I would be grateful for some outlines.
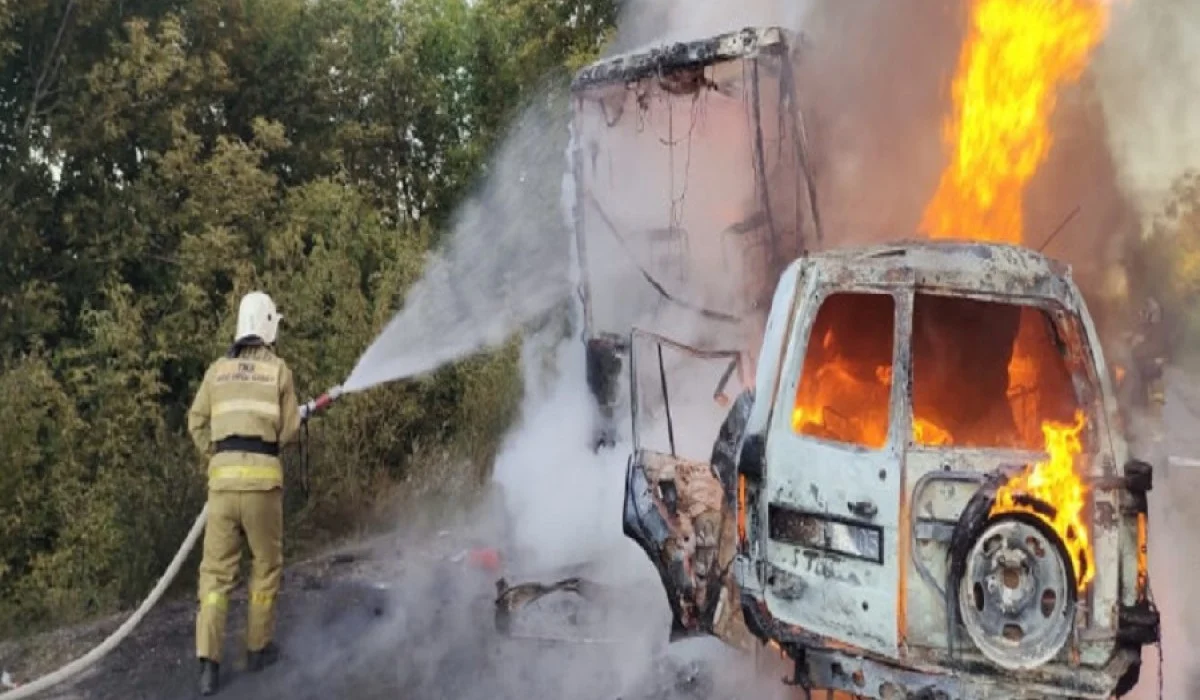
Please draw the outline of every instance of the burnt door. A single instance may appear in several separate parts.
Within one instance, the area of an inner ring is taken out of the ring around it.
[[[824,286],[814,278],[805,285],[783,365],[768,436],[765,484],[766,504],[766,603],[773,617],[861,649],[895,655],[898,636],[899,538],[904,426],[909,425],[903,400],[908,365],[904,358],[912,294],[893,290]]]

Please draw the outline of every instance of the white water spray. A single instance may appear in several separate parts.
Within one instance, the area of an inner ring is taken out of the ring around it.
[[[359,391],[381,383],[414,377],[501,343],[560,304],[569,292],[566,249],[569,240],[557,212],[556,186],[562,166],[560,138],[564,106],[543,94],[522,116],[505,139],[482,191],[468,200],[456,214],[446,245],[428,261],[424,276],[407,293],[403,307],[363,355],[343,386],[346,391]]]

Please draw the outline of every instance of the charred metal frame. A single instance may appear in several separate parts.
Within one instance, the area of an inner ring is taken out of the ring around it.
[[[660,383],[666,414],[671,457],[676,457],[673,421],[671,417],[668,387],[662,352],[663,345],[696,359],[730,359],[730,367],[725,371],[714,395],[719,396],[734,371],[740,371],[742,367],[742,352],[734,350],[705,350],[684,344],[662,335],[641,329],[635,328],[631,331],[629,343],[623,345],[623,351],[628,354],[630,363],[631,431],[633,450],[634,455],[642,451],[638,427],[638,381],[636,353],[636,340],[641,339],[652,341],[656,349]]]
[[[664,402],[671,453],[668,460],[676,465],[712,469],[712,465],[679,458],[675,453],[673,420],[670,413],[669,389],[661,350],[665,346],[693,358],[713,360],[728,359],[731,365],[722,375],[716,391],[718,397],[734,371],[741,368],[742,353],[734,350],[706,350],[690,346],[652,332],[636,328],[631,331],[627,346],[630,359],[631,426],[633,447],[627,463],[622,521],[625,536],[637,543],[658,571],[672,612],[671,640],[677,640],[686,637],[710,633],[718,613],[721,585],[726,579],[726,569],[718,570],[714,576],[702,577],[704,609],[684,610],[684,598],[689,606],[695,603],[689,590],[679,591],[681,595],[674,594],[685,580],[691,580],[691,572],[677,569],[680,563],[669,556],[668,548],[678,526],[680,496],[677,483],[653,482],[647,468],[656,455],[642,448],[639,426],[639,403],[638,340],[645,340],[653,344]],[[720,554],[722,531],[732,508],[731,485],[716,475],[715,480],[721,491],[722,515],[718,527],[715,554]],[[691,562],[682,564],[690,569]]]
[[[779,120],[788,120],[797,168],[796,219],[798,249],[786,253],[773,244],[769,272],[777,277],[795,256],[805,255],[813,245],[820,246],[824,239],[809,155],[805,122],[798,102],[791,57],[803,44],[802,37],[778,27],[747,28],[695,41],[672,43],[605,59],[580,70],[572,81],[571,92],[578,104],[590,99],[602,100],[605,90],[628,90],[631,85],[654,79],[667,90],[693,92],[709,88],[703,70],[715,64],[741,60],[749,63],[752,96],[755,186],[765,212],[764,222],[771,241],[779,240],[767,179],[760,86],[760,57],[773,57],[780,62],[776,73],[780,83]],[[583,336],[588,360],[590,389],[603,415],[611,419],[613,388],[626,349],[595,329],[586,236],[587,206],[595,207],[602,225],[627,249],[621,233],[583,186],[585,153],[577,140],[570,156],[575,182],[573,219],[575,228],[577,263],[581,272],[579,295],[583,309]],[[740,318],[694,305],[668,290],[648,271],[638,265],[641,275],[664,300],[695,312],[711,323],[741,323]],[[810,220],[813,235],[804,234]],[[612,444],[611,439],[601,437],[601,442]]]
[[[796,36],[778,27],[748,28],[694,41],[673,43],[611,57],[586,67],[578,72],[571,83],[572,93],[618,84],[636,82],[650,77],[704,67],[720,62],[754,57],[761,54],[786,52],[788,44],[796,41]]]
[[[771,564],[764,560],[749,562],[741,542],[732,567],[755,571],[739,577],[742,618],[754,637],[778,642],[796,664],[795,684],[870,696],[991,699],[1010,696],[991,665],[975,659],[955,658],[958,613],[956,580],[950,571],[944,588],[916,552],[919,539],[933,539],[949,545],[952,555],[986,517],[998,475],[947,469],[922,475],[905,499],[914,505],[933,482],[946,481],[979,485],[972,504],[954,523],[925,520],[912,509],[900,515],[901,538],[921,580],[939,595],[946,614],[949,660],[912,655],[903,661],[847,651],[837,643],[772,617],[753,579],[764,581]],[[781,55],[781,119],[790,118],[796,159],[807,197],[797,197],[799,257],[810,251],[802,203],[806,198],[817,246],[824,242],[802,113],[797,104],[786,33],[776,29],[748,29],[698,41],[675,44],[612,58],[579,71],[570,89],[579,103],[601,89],[624,90],[641,81],[657,79],[664,90],[677,94],[708,89],[704,68],[719,62],[743,60],[749,65],[754,129],[752,146],[757,191],[763,207],[761,220],[744,224],[767,227],[771,239],[777,239],[763,141],[759,55]],[[1089,388],[1081,402],[1101,417],[1110,454],[1125,460],[1127,447],[1112,421],[1112,388],[1103,356],[1093,347],[1095,334],[1065,266],[1049,258],[1037,263],[994,246],[967,244],[949,269],[933,265],[906,282],[917,292],[1034,305],[1046,310],[1047,299],[1066,305],[1051,312],[1058,323],[1067,315],[1081,324],[1068,330],[1069,340],[1086,359]],[[610,380],[620,371],[620,355],[629,356],[633,450],[627,466],[624,523],[626,537],[636,540],[659,570],[674,615],[673,638],[698,632],[678,627],[682,615],[661,547],[672,532],[654,503],[671,495],[652,493],[656,485],[642,468],[647,458],[639,433],[637,338],[655,342],[671,457],[676,458],[669,390],[662,358],[663,344],[697,358],[733,357],[717,391],[742,363],[742,352],[701,350],[644,330],[633,329],[628,340],[594,330],[585,235],[585,208],[595,206],[602,223],[623,244],[622,234],[584,190],[583,151],[577,144],[572,157],[576,181],[575,220],[585,341],[589,351],[611,354]],[[1135,602],[1121,601],[1112,611],[1117,647],[1105,667],[1076,667],[1078,678],[1067,682],[1058,670],[1025,674],[1031,691],[1054,695],[1073,689],[1079,696],[1099,697],[1117,672],[1136,679],[1141,646],[1159,641],[1159,614],[1140,582]],[[1099,464],[1102,475],[1086,479],[1093,490],[1092,503],[1109,508],[1119,499],[1124,517],[1145,515],[1152,470],[1143,463],[1127,459],[1123,476],[1117,476],[1114,463]],[[834,285],[855,280],[854,262],[900,258],[923,245],[903,243],[870,251],[852,251],[825,269],[843,268],[832,278]],[[762,478],[764,435],[755,432],[742,442],[737,475]],[[688,308],[711,321],[726,321],[725,315],[691,305],[668,292],[645,268],[641,275],[666,301]],[[896,260],[892,272],[870,272],[883,287],[898,284],[915,269],[908,260]],[[1109,515],[1104,533],[1124,549],[1123,525]],[[1124,579],[1112,571],[1120,598]],[[642,517],[649,508],[659,517],[653,522]],[[964,672],[976,678],[957,678],[954,672]],[[792,262],[774,259],[771,268]],[[774,395],[758,397],[760,401],[774,401]],[[1011,293],[1023,286],[1025,295]]]

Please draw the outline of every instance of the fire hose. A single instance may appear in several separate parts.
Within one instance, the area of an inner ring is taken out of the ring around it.
[[[30,697],[68,680],[96,664],[129,636],[159,600],[178,574],[184,562],[193,549],[207,522],[208,508],[207,502],[197,517],[184,541],[171,562],[150,593],[132,615],[102,642],[87,653],[62,667],[29,683],[23,684],[10,691],[0,694],[0,700],[19,700]],[[306,422],[311,416],[325,409],[343,394],[342,386],[335,386],[324,394],[300,406],[299,410],[302,423]]]

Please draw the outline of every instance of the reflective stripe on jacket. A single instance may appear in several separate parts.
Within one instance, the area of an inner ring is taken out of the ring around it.
[[[299,431],[299,411],[291,372],[284,361],[267,348],[259,346],[244,349],[238,357],[222,358],[210,365],[189,413],[189,431],[198,449],[208,456],[209,486],[211,490],[251,491],[281,488],[283,479],[282,464],[278,456],[253,452],[231,451],[215,452],[214,446],[223,439],[238,438],[284,447],[295,439]]]

